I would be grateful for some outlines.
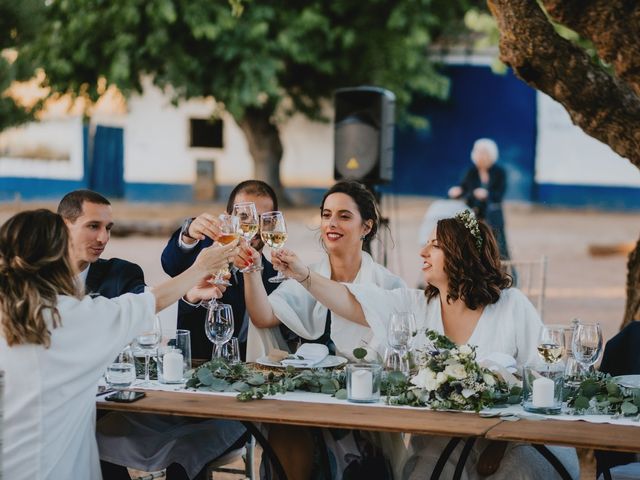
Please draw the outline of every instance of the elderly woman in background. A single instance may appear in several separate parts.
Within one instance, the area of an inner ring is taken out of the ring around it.
[[[509,254],[504,227],[504,217],[502,207],[502,200],[506,190],[507,182],[505,170],[496,164],[499,154],[498,147],[492,139],[482,138],[475,141],[471,153],[471,159],[474,165],[467,170],[460,184],[449,189],[448,194],[450,198],[464,200],[469,208],[475,212],[477,218],[484,220],[492,229],[497,241],[501,258],[508,259]]]
[[[120,350],[136,336],[153,325],[156,313],[175,302],[192,287],[225,265],[235,253],[235,244],[205,249],[191,267],[180,275],[159,285],[147,293],[123,295],[114,299],[83,297],[70,259],[68,230],[62,218],[46,209],[18,213],[0,227],[0,370],[4,371],[3,473],[5,479],[54,480],[71,478],[94,480],[101,478],[95,434],[95,397],[98,380]]]

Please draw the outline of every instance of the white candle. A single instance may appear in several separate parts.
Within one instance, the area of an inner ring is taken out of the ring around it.
[[[183,356],[178,350],[171,350],[163,356],[163,379],[167,382],[177,382],[182,380],[183,374]]]
[[[532,386],[533,390],[532,397],[532,403],[534,407],[538,407],[545,408],[554,406],[554,381],[545,377],[540,377],[533,381]]]
[[[358,400],[367,400],[371,399],[373,392],[373,379],[371,371],[362,369],[352,371],[351,380],[351,398]]]

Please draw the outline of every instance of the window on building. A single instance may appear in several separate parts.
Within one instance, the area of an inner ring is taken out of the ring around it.
[[[190,118],[190,147],[219,148],[223,148],[223,121],[218,119],[194,118]]]

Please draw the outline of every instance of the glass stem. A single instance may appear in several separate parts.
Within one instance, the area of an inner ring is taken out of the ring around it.
[[[145,352],[145,383],[149,384],[150,380],[149,366],[150,362],[150,354],[147,352]]]

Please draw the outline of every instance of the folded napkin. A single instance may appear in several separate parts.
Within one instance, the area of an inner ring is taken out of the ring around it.
[[[322,344],[306,343],[300,346],[295,354],[294,353],[295,358],[289,358],[281,360],[281,364],[285,366],[305,367],[307,368],[312,367],[320,363],[328,356],[329,352],[327,346]]]
[[[487,368],[504,379],[509,385],[512,385],[522,383],[512,374],[517,371],[516,360],[510,355],[499,352],[492,352],[492,353],[482,358],[478,362],[481,366]]]

